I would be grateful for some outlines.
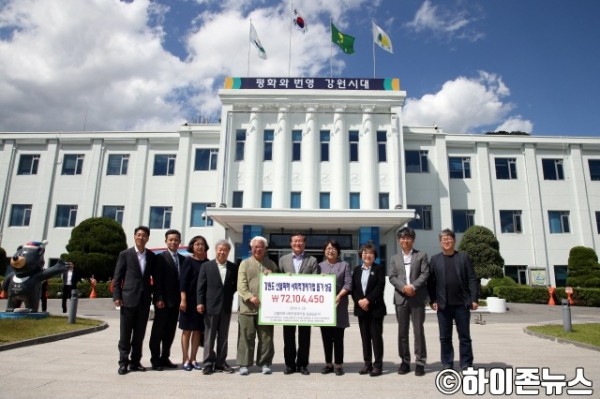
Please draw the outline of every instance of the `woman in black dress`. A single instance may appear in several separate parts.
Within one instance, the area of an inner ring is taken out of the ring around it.
[[[204,328],[203,316],[196,311],[197,303],[197,282],[199,271],[203,263],[207,261],[207,252],[209,247],[204,237],[200,236],[196,236],[189,242],[187,251],[193,254],[186,258],[181,267],[180,280],[180,292],[181,296],[179,322],[179,327],[182,331],[182,337],[181,337],[183,357],[183,370],[190,371],[194,369],[201,370],[201,363],[197,362],[196,357],[201,341]]]

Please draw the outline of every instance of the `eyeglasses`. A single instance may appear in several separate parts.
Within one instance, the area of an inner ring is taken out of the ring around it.
[[[450,237],[445,237],[440,240],[442,242],[450,242],[454,241],[454,239]]]

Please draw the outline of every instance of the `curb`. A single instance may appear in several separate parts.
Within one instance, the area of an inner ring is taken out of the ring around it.
[[[563,344],[571,344],[578,347],[585,349],[592,350],[600,352],[600,347],[583,343],[578,342],[566,339],[548,335],[537,332],[531,331],[526,326],[523,330],[526,334],[553,341]]]

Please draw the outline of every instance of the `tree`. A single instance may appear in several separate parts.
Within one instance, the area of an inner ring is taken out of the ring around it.
[[[117,258],[120,252],[127,248],[127,242],[125,233],[121,225],[112,219],[106,218],[90,218],[83,221],[72,230],[71,237],[66,247],[68,254],[61,256],[66,260],[73,262],[75,264],[83,278],[89,278],[93,274],[96,279],[102,281],[108,279],[113,273]]]
[[[494,278],[503,277],[503,272],[504,260],[500,254],[499,247],[499,243],[492,231],[485,227],[481,226],[472,226],[465,232],[458,249],[468,254],[472,259],[475,271],[478,279],[485,278]]]
[[[567,285],[574,287],[586,287],[590,288],[595,287],[600,287],[600,265],[598,262],[598,256],[592,248],[581,246],[576,246],[571,249],[569,253],[567,276]]]

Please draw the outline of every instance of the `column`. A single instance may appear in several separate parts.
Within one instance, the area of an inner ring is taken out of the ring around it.
[[[280,106],[277,117],[277,125],[274,133],[273,148],[273,170],[274,176],[273,183],[272,208],[275,209],[289,208],[290,194],[289,186],[290,148],[291,143],[288,125],[288,112],[289,108]]]
[[[317,123],[315,123],[317,107],[313,106],[306,107],[305,122],[305,126],[303,132],[301,147],[302,179],[302,198],[301,209],[319,209],[317,187],[320,179],[317,173],[318,169],[317,161],[318,157],[318,147],[319,133],[315,131]]]
[[[246,132],[246,137],[243,168],[244,172],[244,189],[243,208],[260,208],[260,191],[262,187],[262,181],[261,177],[262,173],[262,152],[260,151],[263,134],[260,116],[261,106],[255,106],[251,108],[248,128]]]
[[[345,110],[344,106],[334,108],[333,121],[333,126],[330,133],[330,145],[331,183],[330,205],[331,209],[346,209],[349,207],[348,202],[348,148],[348,134],[346,129],[345,116],[344,114]]]
[[[360,193],[361,209],[378,209],[378,197],[379,189],[377,168],[378,170],[377,148],[376,133],[373,128],[373,106],[362,106],[363,114],[362,127],[359,136],[359,162],[361,171],[360,182]]]

